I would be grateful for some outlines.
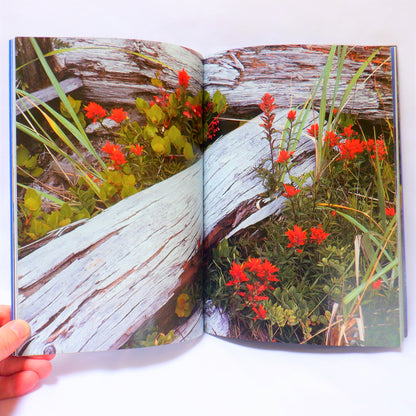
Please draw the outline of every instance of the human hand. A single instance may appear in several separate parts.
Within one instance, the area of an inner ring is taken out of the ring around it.
[[[0,399],[4,399],[22,395],[27,393],[34,389],[40,379],[44,379],[50,374],[52,367],[50,361],[54,356],[15,357],[11,355],[24,341],[30,335],[30,328],[29,324],[22,320],[17,320],[11,321],[10,307],[6,306],[0,305]]]

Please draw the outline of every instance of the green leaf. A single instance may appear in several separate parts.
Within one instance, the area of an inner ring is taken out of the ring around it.
[[[151,81],[152,85],[156,86],[157,87],[162,87],[163,85],[162,81],[160,79],[156,78],[152,78]]]
[[[156,104],[154,104],[150,109],[146,110],[145,111],[147,117],[150,122],[155,125],[159,125],[162,122],[164,118],[164,114],[162,109]]]
[[[150,108],[150,104],[148,102],[141,98],[136,98],[136,107],[139,112],[143,112],[148,109]]]
[[[70,207],[68,203],[64,203],[60,209],[59,211],[60,215],[60,218],[64,218],[71,217],[73,213],[73,211],[71,207]]]
[[[179,153],[182,150],[186,143],[186,139],[185,138],[181,133],[179,129],[174,125],[169,128],[165,134],[176,149]]]
[[[38,192],[31,188],[28,188],[25,194],[24,199],[24,206],[30,210],[30,211],[34,211],[38,210],[41,206],[41,197],[39,193],[38,195]]]
[[[70,95],[67,95],[68,100],[72,108],[77,115],[79,113],[82,101],[73,99]],[[65,106],[63,102],[60,102],[60,111],[63,116],[67,118],[71,118],[71,114],[67,111]]]
[[[30,158],[30,154],[27,148],[23,145],[19,145],[16,150],[16,162],[18,166],[26,167],[26,163],[29,159]]]
[[[158,131],[157,127],[149,125],[147,125],[144,129],[143,131],[143,135],[145,139],[151,139],[156,135]]]
[[[193,151],[192,145],[190,143],[186,143],[183,150],[183,154],[187,160],[192,161],[195,157]]]
[[[137,191],[138,190],[134,187],[136,186],[128,185],[130,186],[123,186],[122,190],[121,191],[121,198],[123,199],[136,193]]]
[[[155,136],[152,141],[151,144],[152,149],[158,154],[167,154],[165,146],[165,141],[159,136]]]
[[[43,172],[44,170],[40,167],[38,166],[36,167],[30,172],[31,176],[35,177],[36,178],[40,176]]]
[[[214,94],[212,98],[213,108],[213,112],[216,113],[220,113],[224,111],[226,106],[226,98],[218,89]]]

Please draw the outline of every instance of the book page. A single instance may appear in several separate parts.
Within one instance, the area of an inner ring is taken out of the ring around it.
[[[401,224],[398,152],[397,99],[395,89],[394,48],[386,47],[288,45],[284,46],[263,46],[230,50],[204,59],[204,83],[208,92],[219,90],[227,98],[227,110],[219,117],[219,138],[210,145],[204,155],[204,227],[207,260],[205,302],[206,332],[220,336],[264,342],[291,343],[336,346],[399,346],[404,330],[404,290],[401,264],[402,252],[400,228]]]
[[[202,234],[202,61],[197,53],[175,45],[137,40],[69,38],[15,38],[16,66],[15,87],[16,109],[11,109],[15,124],[15,137],[11,147],[15,158],[14,185],[15,288],[14,317],[24,319],[32,326],[32,336],[18,352],[23,355],[103,350],[152,346],[184,341],[202,335],[201,264]]]

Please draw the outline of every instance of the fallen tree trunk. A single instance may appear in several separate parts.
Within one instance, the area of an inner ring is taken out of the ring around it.
[[[178,287],[188,283],[182,280],[190,278],[187,267],[197,269],[192,261],[198,257],[199,243],[202,237],[202,176],[201,172],[202,160],[186,170],[165,181],[123,200],[74,230],[52,241],[26,256],[18,262],[18,317],[28,321],[35,335],[20,351],[26,355],[41,354],[45,351],[68,352],[116,349],[123,345],[131,334],[172,298]]]
[[[194,51],[172,44],[147,41],[122,39],[59,38],[58,41],[73,50],[55,55],[64,68],[67,75],[80,77],[85,87],[77,94],[77,98],[87,101],[95,101],[106,108],[112,106],[128,106],[135,107],[135,101],[138,96],[148,100],[153,99],[153,95],[160,95],[159,88],[151,84],[151,80],[158,73],[167,91],[174,91],[178,84],[178,72],[184,68],[191,77],[190,81],[189,90],[194,93],[198,92],[203,85],[196,80],[202,80],[202,60]]]
[[[296,45],[290,46],[264,46],[236,49],[214,55],[204,60],[204,86],[212,95],[217,89],[227,97],[228,108],[226,117],[240,117],[248,113],[259,112],[258,106],[264,93],[272,94],[279,109],[285,109],[304,104],[310,97],[315,85],[324,69],[328,57],[329,47]],[[383,47],[360,77],[356,87],[352,91],[350,100],[345,107],[346,111],[357,115],[361,119],[371,120],[393,118],[393,100],[392,96],[390,47]],[[350,49],[345,60],[335,105],[339,106],[340,99],[351,79],[363,63],[375,49],[370,47],[355,47]],[[327,96],[332,97],[335,85],[336,73],[335,68],[328,83]],[[318,108],[321,98],[320,93],[316,95],[314,102]],[[334,65],[338,62],[335,56]],[[369,76],[375,71],[374,77]]]

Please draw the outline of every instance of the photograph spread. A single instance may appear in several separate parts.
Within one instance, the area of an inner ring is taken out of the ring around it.
[[[146,347],[185,341],[208,333],[224,337],[262,342],[308,344],[327,346],[398,347],[405,333],[405,319],[398,113],[396,86],[396,48],[388,46],[361,46],[273,45],[234,49],[206,57],[181,46],[142,40],[75,38],[21,38],[12,41],[14,77],[11,93],[16,105],[10,112],[14,123],[11,144],[13,168],[14,317],[29,321],[33,333],[18,354],[27,355]]]

